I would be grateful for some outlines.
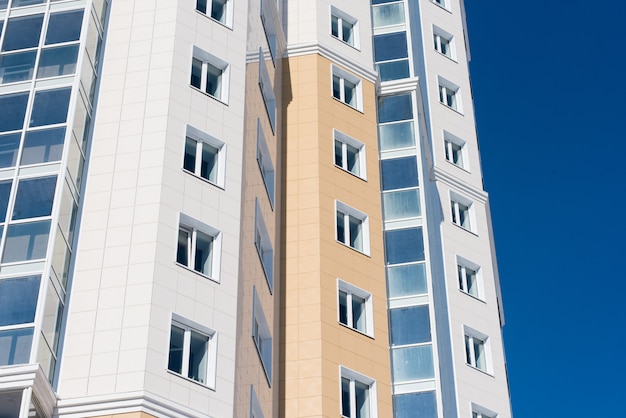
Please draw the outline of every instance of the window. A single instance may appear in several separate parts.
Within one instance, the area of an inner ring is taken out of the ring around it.
[[[340,365],[341,395],[341,416],[345,418],[377,418],[375,380],[346,368]]]
[[[225,144],[218,140],[191,126],[187,126],[184,155],[183,167],[186,171],[206,180],[213,184],[223,188],[224,187],[225,167]]]
[[[268,47],[271,55],[272,61],[275,64],[276,57],[278,52],[277,49],[277,34],[276,25],[273,18],[274,12],[270,11],[272,0],[262,0],[260,8],[260,15],[262,23],[268,44]]]
[[[337,9],[333,6],[331,6],[331,32],[332,36],[356,48],[359,48],[358,23],[358,20]]]
[[[446,106],[461,113],[462,113],[462,108],[460,98],[459,87],[443,79],[439,78],[439,101]]]
[[[232,26],[230,7],[231,8],[231,0],[196,0],[196,10],[205,15],[223,24],[228,26]]]
[[[71,87],[58,89],[38,91],[35,95],[30,121],[30,127],[34,127],[54,124],[65,123],[67,118],[69,104],[71,93]]]
[[[393,396],[394,414],[394,418],[415,418],[415,411],[420,411],[420,418],[438,418],[436,395],[434,391],[426,391],[424,392],[398,394]]]
[[[272,131],[275,132],[276,124],[276,98],[273,89],[268,71],[266,67],[265,60],[263,60],[263,53],[261,48],[259,48],[259,72],[258,81]]]
[[[79,40],[83,21],[83,9],[80,10],[76,10],[51,14],[48,24],[45,40],[46,45],[57,43],[61,43],[75,41]]]
[[[457,225],[469,231],[473,231],[473,219],[472,202],[456,194],[451,192],[451,208],[452,222]]]
[[[342,70],[332,64],[332,93],[334,98],[358,110],[362,110],[361,89],[361,83],[359,79]]]
[[[404,228],[384,231],[384,239],[387,264],[400,264],[421,261],[425,261],[425,254],[423,240],[423,232],[422,227],[415,227],[411,228]]]
[[[29,15],[21,17],[17,17],[9,19],[7,25],[2,46],[2,51],[10,51],[36,47],[40,44],[39,43],[42,28],[44,15],[42,14],[38,14],[36,15]]]
[[[369,254],[369,224],[367,215],[336,200],[336,240],[358,251]]]
[[[215,331],[181,317],[173,312],[170,335],[169,347],[168,370],[184,377],[195,381],[211,388],[215,388],[215,383],[216,377],[215,373],[217,356],[217,335]]]
[[[459,284],[459,289],[468,294],[477,298],[480,298],[479,274],[480,268],[476,265],[460,258],[457,259],[457,273]]]
[[[273,269],[274,253],[269,234],[265,225],[260,209],[258,199],[256,200],[255,217],[255,244],[268,285],[271,293],[273,290]]]
[[[373,314],[371,294],[357,287],[338,279],[338,306],[339,322],[344,325],[373,337]]]
[[[264,370],[269,383],[271,386],[272,378],[272,338],[268,324],[266,319],[255,287],[253,287],[253,312],[252,335],[253,340],[261,361]]]
[[[269,150],[261,124],[260,119],[257,119],[257,160],[272,209],[274,204],[275,172]]]
[[[381,161],[381,170],[383,194],[383,201],[384,217],[385,221],[413,218],[421,216],[421,207],[418,186],[418,165],[416,155],[397,158],[386,158]]]
[[[194,46],[191,74],[191,85],[196,88],[221,101],[227,103],[229,76],[229,65],[224,61]]]
[[[453,36],[450,34],[437,27],[433,27],[433,31],[434,49],[443,55],[451,59],[456,59],[453,47]]]
[[[212,227],[203,224],[183,214],[180,214],[180,223],[178,233],[177,255],[176,262],[184,266],[212,279],[218,282],[219,276],[219,257],[221,246],[221,233]]]
[[[383,4],[372,4],[372,20],[374,29],[391,26],[400,25],[405,24],[405,4],[401,1],[392,2],[372,2],[375,3],[385,3]]]
[[[497,418],[498,416],[499,415],[495,412],[478,405],[474,403],[471,404],[472,414],[472,418]]]
[[[336,130],[333,130],[334,144],[334,157],[336,166],[357,176],[363,179],[366,179],[366,172],[365,165],[366,161],[365,148],[364,144]]]
[[[260,403],[256,394],[254,390],[254,386],[252,385],[251,384],[250,397],[251,401],[250,410],[250,418],[264,418]]]
[[[469,328],[465,326],[465,345],[466,363],[471,366],[487,373],[490,373],[488,337],[485,335]]]
[[[447,7],[446,0],[430,0],[432,1],[436,4],[444,8],[446,8]]]
[[[412,94],[402,94],[400,95],[383,96],[378,98],[378,109],[379,139],[381,151],[386,151],[411,147],[415,146],[415,138],[413,120]]]
[[[6,235],[4,251],[2,258],[2,263],[9,263],[43,259],[46,257],[51,221],[46,221],[19,223],[10,225]]]
[[[406,30],[401,32],[385,33],[374,35],[374,55],[376,64],[380,77],[381,81],[385,81],[406,78],[410,76],[407,36]]]
[[[19,93],[17,94],[13,94],[0,96],[0,109],[11,109],[11,111],[0,112],[0,132],[22,129],[29,95],[28,93]]]
[[[465,156],[466,150],[465,148],[466,142],[461,139],[450,134],[444,131],[444,138],[445,156],[446,160],[452,163],[461,168],[467,169],[467,159]]]

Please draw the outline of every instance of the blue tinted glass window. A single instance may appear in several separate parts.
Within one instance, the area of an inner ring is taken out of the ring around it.
[[[413,228],[397,230],[385,231],[385,245],[387,260],[387,264],[397,264],[415,261],[424,261],[424,256],[423,233],[421,226],[420,228]]]
[[[32,127],[53,124],[65,122],[67,117],[71,88],[60,89],[41,91],[36,93],[33,106],[33,110],[31,115],[30,126]]]
[[[28,80],[32,79],[36,55],[36,51],[29,51],[27,52],[9,54],[3,54],[0,58],[0,83],[4,84]]]
[[[41,4],[45,2],[47,0],[13,0],[12,4],[12,8],[19,7],[29,6],[32,5]]]
[[[2,51],[9,51],[34,47],[38,46],[43,22],[43,14],[13,18],[8,21],[2,48]]]
[[[10,225],[8,229],[2,262],[5,263],[39,259],[43,259],[46,255],[50,226],[50,221],[40,221],[21,224]]]
[[[399,32],[395,33],[374,36],[374,48],[375,62],[399,59],[408,57],[408,53],[406,32]]]
[[[6,9],[8,2],[8,0],[0,0],[0,10],[2,10]],[[1,31],[3,22],[0,21],[0,33]]]
[[[4,181],[0,182],[0,223],[5,222],[6,217],[9,198],[12,184],[12,180],[7,180],[9,181]]]
[[[81,30],[83,14],[82,8],[81,10],[51,14],[49,21],[45,40],[45,44],[49,44],[74,41],[79,40]]]
[[[410,76],[409,65],[409,60],[403,60],[399,61],[394,61],[377,64],[381,81],[393,80],[407,78]]]
[[[437,418],[437,409],[435,392],[430,392],[410,393],[408,394],[394,395],[393,399],[394,409],[394,418]]]
[[[396,348],[392,350],[392,372],[394,383],[400,383],[426,379],[430,379],[434,378],[434,369],[432,348],[431,344],[402,348]]]
[[[20,144],[21,133],[13,133],[15,134],[4,135],[0,136],[0,168],[13,167],[16,163],[17,152]]]
[[[399,308],[390,310],[390,315],[392,342],[394,346],[429,342],[432,340],[431,333],[428,305],[423,305],[404,308]]]
[[[22,157],[20,161],[20,165],[24,165],[41,163],[53,161],[59,161],[62,157],[65,134],[65,127],[57,128],[33,131],[26,134],[22,153]]]
[[[382,160],[381,163],[382,174],[383,190],[392,190],[413,187],[417,187],[418,185],[417,160],[415,156],[410,156],[408,157]]]
[[[424,294],[428,292],[426,281],[425,265],[423,264],[417,264],[393,267],[389,267],[387,273],[387,280],[389,296],[391,298],[402,297]]]
[[[45,216],[50,216],[56,187],[56,176],[48,177],[23,180],[19,181],[15,205],[12,218],[13,220]]]
[[[0,280],[0,326],[28,323],[33,322],[34,320],[38,296],[40,279],[38,275],[29,277],[6,279]]]
[[[0,331],[0,366],[16,364],[22,364],[29,363],[32,340],[33,332],[33,328],[28,328],[26,329],[20,329],[4,331]]]
[[[388,3],[393,2],[398,0],[372,0],[372,2],[371,2],[373,5],[378,4]]]
[[[37,78],[44,78],[51,77],[74,74],[76,67],[76,63],[79,47],[79,45],[71,45],[61,47],[44,49],[41,54],[37,74]]]
[[[412,119],[413,117],[411,94],[404,94],[402,95],[386,96],[379,98],[379,123],[383,123],[403,120]]]
[[[3,109],[0,113],[0,132],[14,130],[22,129],[28,100],[28,93],[19,93],[10,95],[0,96],[0,109]]]

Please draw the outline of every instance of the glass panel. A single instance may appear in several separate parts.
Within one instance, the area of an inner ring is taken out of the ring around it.
[[[70,140],[70,145],[68,154],[67,165],[67,170],[70,179],[74,182],[76,189],[80,190],[82,179],[84,163],[84,157],[81,151],[81,149],[74,136]],[[89,123],[89,120],[86,122]]]
[[[53,124],[66,122],[69,102],[71,93],[71,88],[66,88],[42,91],[37,92],[35,96],[30,122],[31,127]]]
[[[16,7],[20,7],[33,5],[45,3],[48,0],[13,0],[12,4],[12,8]]]
[[[206,92],[210,95],[215,97],[219,99],[221,98],[221,86],[222,70],[210,64],[207,64],[207,73]]]
[[[65,287],[68,278],[69,266],[71,252],[65,239],[59,228],[58,228],[53,247],[52,262],[52,268]]]
[[[432,349],[432,345],[427,345],[403,348],[397,348],[392,350],[393,375],[394,383],[399,383],[418,380],[434,378],[433,356]]]
[[[18,392],[10,392],[0,393],[0,405],[2,405],[2,417],[10,418],[19,417],[22,398],[22,392],[21,390]],[[3,5],[6,7],[6,0]]]
[[[30,323],[34,321],[38,298],[40,279],[39,275],[27,277],[6,279],[0,280],[0,326]]]
[[[362,243],[363,239],[362,238],[362,221],[359,219],[349,215],[350,240],[349,245],[357,250],[362,251],[363,246]]]
[[[9,225],[6,241],[2,262],[6,263],[30,260],[41,259],[45,258],[47,247],[50,228],[50,221],[42,221],[23,224]]]
[[[382,160],[381,163],[383,190],[388,190],[408,188],[418,186],[417,158],[414,156]]]
[[[373,7],[372,10],[373,20],[373,24],[374,28],[402,24],[405,22],[404,9],[404,5],[401,1],[401,3],[389,4],[382,6]]]
[[[212,249],[213,237],[199,231],[196,231],[195,267],[195,270],[209,276],[211,275],[212,265]]]
[[[29,80],[33,77],[33,73],[36,56],[36,51],[30,51],[26,52],[9,54],[3,54],[0,58],[0,83],[3,84]]]
[[[43,21],[43,14],[39,14],[9,19],[5,33],[2,51],[9,51],[35,47],[38,47]]]
[[[391,335],[392,345],[396,346],[428,342],[432,341],[428,305],[422,305],[412,307],[392,309],[390,311]]]
[[[208,349],[209,339],[208,337],[197,333],[191,330],[190,352],[189,357],[188,377],[201,383],[206,383],[208,359]]]
[[[355,381],[355,390],[356,412],[356,418],[370,418],[369,409],[369,398],[368,394],[369,390],[369,386],[368,385],[358,381]]]
[[[41,53],[37,74],[37,78],[44,78],[75,74],[76,68],[76,63],[79,47],[79,45],[70,45],[61,47],[44,49]]]
[[[40,338],[39,345],[37,350],[36,361],[44,372],[50,382],[53,380],[54,373],[54,369],[56,364],[56,360],[48,344],[44,338]],[[38,412],[32,403],[30,408],[28,418],[47,418]]]
[[[63,307],[59,296],[55,290],[52,282],[49,282],[47,291],[42,328],[42,333],[54,351],[56,351],[62,319]]]
[[[24,364],[29,363],[33,332],[33,328],[29,328],[25,329],[20,329],[5,331],[0,331],[0,366],[16,364]]]
[[[203,62],[197,58],[193,58],[192,64],[191,81],[191,85],[199,89],[201,88],[202,70]]]
[[[340,85],[341,85],[340,77],[333,75],[333,97],[337,99],[341,100],[341,89]]]
[[[401,79],[410,77],[409,60],[399,60],[401,61],[396,61],[381,63],[377,64],[378,69],[381,80],[382,81]]]
[[[196,10],[197,10],[205,14],[206,14],[207,8],[207,0],[197,0],[196,5]]]
[[[344,79],[344,102],[354,107],[356,106],[356,85],[353,83],[349,81]]]
[[[419,418],[438,418],[435,391],[429,391],[431,392],[410,393],[406,394],[396,395],[393,397],[394,411],[394,418],[416,418],[416,411],[419,411]]]
[[[181,228],[179,230],[177,252],[177,262],[186,266],[189,266],[189,248],[190,232],[186,230]]]
[[[20,165],[28,165],[61,160],[65,135],[65,127],[59,128],[33,131],[26,133]]]
[[[335,154],[334,152],[335,158],[335,165],[340,166],[338,167],[343,167],[343,147],[341,142],[335,139],[334,144],[334,148]]]
[[[415,146],[415,136],[413,132],[413,122],[404,122],[402,123],[395,123],[391,125],[385,125],[379,126],[379,130],[378,133],[380,141],[380,147],[382,151],[386,151],[399,148],[405,148]]]
[[[172,325],[171,329],[170,338],[169,354],[168,365],[168,369],[172,371],[180,374],[182,373],[183,355],[184,334],[184,330],[176,326]]]
[[[355,295],[352,295],[352,308],[353,322],[352,327],[362,332],[366,332],[366,302],[364,298],[359,297]]]
[[[8,0],[0,0],[0,10],[5,10],[7,8]],[[0,22],[0,33],[1,31],[3,22]]]
[[[187,136],[185,144],[184,157],[183,168],[193,173],[195,173],[196,158],[196,154],[197,142]]]
[[[351,45],[353,45],[353,25],[345,20],[346,19],[342,19],[342,40],[347,43]]]
[[[423,232],[421,227],[415,228],[387,231],[385,233],[385,245],[387,260],[387,264],[396,264],[405,263],[413,261],[424,261],[424,255]]]
[[[0,136],[0,168],[12,167],[16,165],[17,153],[20,143],[21,133],[15,133],[17,134],[12,134]],[[5,112],[7,109],[4,109]]]
[[[73,234],[77,212],[77,204],[68,186],[66,179],[62,194],[61,205],[59,217],[59,227],[69,243],[71,243],[73,239]]]
[[[6,218],[8,203],[12,184],[12,180],[7,180],[9,181],[4,181],[0,182],[0,223],[4,223]]]
[[[218,149],[206,143],[202,143],[201,177],[202,177],[214,183],[216,182],[217,178],[217,159]]]
[[[83,9],[79,10],[51,14],[46,35],[45,44],[50,44],[74,41],[79,40],[83,17]]]
[[[343,243],[346,243],[345,234],[345,230],[344,219],[345,215],[341,212],[337,211],[336,215],[337,235],[337,240]]]
[[[387,96],[379,98],[379,123],[383,123],[404,120],[413,119],[412,102],[410,94],[403,94],[401,95]]]
[[[331,34],[335,37],[339,37],[339,20],[337,16],[331,15]]]
[[[0,132],[22,129],[28,100],[28,93],[18,93],[20,94],[15,94],[0,96],[0,109],[4,110],[0,114]]]
[[[57,176],[22,180],[19,181],[16,199],[12,219],[14,220],[44,216],[49,216],[51,213],[55,192]]]
[[[392,298],[419,295],[428,293],[426,279],[425,264],[414,264],[405,266],[389,267],[387,271],[387,278],[389,297]]]
[[[476,367],[482,370],[486,369],[485,357],[484,352],[484,342],[475,337],[473,339],[474,350],[475,362]]]
[[[347,170],[356,175],[360,175],[359,153],[359,149],[348,144],[346,144],[346,148]]]
[[[407,39],[406,32],[399,32],[395,33],[378,35],[374,37],[374,51],[375,61],[388,61],[408,57]]]
[[[349,417],[350,415],[350,380],[346,378],[342,377],[341,380],[341,397],[342,416]]]
[[[348,314],[347,297],[347,293],[343,291],[339,290],[339,322],[345,325],[348,325]]]
[[[216,20],[223,23],[225,22],[226,12],[226,6],[227,0],[212,0],[211,17]]]
[[[383,205],[385,221],[412,218],[421,216],[421,211],[419,195],[419,194],[417,189],[409,190],[383,193]]]

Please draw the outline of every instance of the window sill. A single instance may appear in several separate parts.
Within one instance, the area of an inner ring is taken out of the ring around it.
[[[220,283],[219,279],[214,278],[190,268],[187,266],[176,261],[175,260],[175,264],[179,267],[180,267],[201,277],[212,281],[218,283]]]
[[[359,108],[351,105],[339,99],[334,96],[332,96],[333,100],[334,100],[350,108],[363,114],[365,113]]]
[[[196,13],[197,13],[213,22],[214,22],[223,27],[232,31],[233,31],[233,28],[225,23],[221,22],[218,20],[196,9]]]
[[[458,61],[456,59],[445,54],[444,54],[436,49],[434,49],[435,52],[440,55],[444,57],[453,62],[458,64]]]
[[[190,87],[194,90],[218,102],[227,106],[228,106],[228,102],[224,101],[223,100],[208,93],[190,84]]]
[[[446,159],[445,161],[455,167],[469,174],[471,174],[470,170],[457,164],[451,161]]]
[[[453,225],[458,228],[477,237],[478,237],[478,234],[469,229],[468,229],[453,222],[452,221],[452,225]]]
[[[171,370],[167,369],[168,373],[177,377],[185,380],[191,383],[193,383],[203,388],[211,390],[215,392],[216,391],[215,387],[210,386],[206,384],[184,376]]]
[[[345,169],[342,167],[335,164],[335,167],[341,170],[342,171],[347,173],[365,182],[367,182],[367,179],[350,171]]]
[[[481,373],[490,377],[495,378],[495,376],[491,373],[487,371],[480,369],[470,364],[466,363],[465,363],[468,367]]]
[[[464,116],[463,112],[456,109],[445,104],[440,101],[439,102],[440,104],[446,108],[462,116]]]
[[[369,254],[363,251],[359,250],[344,243],[336,239],[336,242],[340,244],[344,247],[348,248],[354,251],[371,258]]]
[[[485,300],[481,299],[479,296],[475,296],[467,292],[462,289],[458,289],[460,293],[469,297],[486,305],[487,304]]]
[[[331,38],[332,38],[346,45],[359,52],[361,52],[360,47],[360,46],[353,45],[331,34]]]
[[[358,333],[364,336],[373,340],[375,340],[374,336],[367,333],[359,330],[350,326],[339,321],[338,320],[338,324],[343,327],[350,330]]]
[[[225,191],[225,187],[217,184],[194,173],[184,168],[181,168],[183,172],[214,187],[218,188]]]

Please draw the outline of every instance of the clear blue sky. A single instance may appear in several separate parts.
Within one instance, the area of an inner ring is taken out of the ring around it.
[[[626,191],[623,181],[626,171],[626,4],[623,0],[538,2],[465,0],[472,57],[470,65],[485,185],[490,196],[506,322],[504,333],[514,418],[568,417],[625,417],[626,377]]]

